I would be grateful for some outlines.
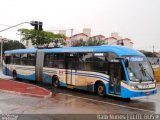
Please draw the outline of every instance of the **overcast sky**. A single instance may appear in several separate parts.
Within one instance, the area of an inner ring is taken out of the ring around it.
[[[131,39],[134,43],[134,49],[141,49],[152,50],[152,46],[155,45],[156,51],[160,51],[160,0],[0,0],[0,24],[14,25],[21,22],[35,20],[42,21],[44,25],[44,30],[67,29],[75,28],[74,33],[82,32],[82,28],[88,27],[92,29],[92,35],[100,34],[104,35],[108,38],[112,32],[118,32],[123,38],[127,37]],[[19,39],[18,33],[15,28],[10,30],[0,33],[0,35],[8,38],[15,39]],[[29,25],[23,25],[22,27],[33,28]],[[0,29],[4,29],[5,26],[0,25]]]

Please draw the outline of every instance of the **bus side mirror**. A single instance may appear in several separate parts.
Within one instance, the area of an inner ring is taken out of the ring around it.
[[[125,67],[127,68],[129,66],[129,62],[128,59],[125,59],[124,63],[125,61]]]

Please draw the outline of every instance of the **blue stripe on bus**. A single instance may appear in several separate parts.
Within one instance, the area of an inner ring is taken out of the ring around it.
[[[82,76],[93,77],[102,79],[106,81],[109,81],[109,79],[103,76],[95,74],[82,73],[78,72],[72,72],[73,75],[78,75]],[[68,70],[67,74],[71,74],[70,70],[69,72]]]

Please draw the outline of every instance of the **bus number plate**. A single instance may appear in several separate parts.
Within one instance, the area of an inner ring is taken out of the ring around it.
[[[145,89],[149,88],[149,85],[138,85],[138,88],[141,89]]]

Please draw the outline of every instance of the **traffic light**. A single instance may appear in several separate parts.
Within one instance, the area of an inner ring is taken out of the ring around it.
[[[43,30],[42,25],[43,27],[43,23],[41,22],[39,22],[39,30],[42,31]]]
[[[36,30],[38,30],[38,21],[35,21],[34,28]]]
[[[35,31],[36,30],[38,30],[42,31],[43,29],[42,25],[43,27],[43,23],[41,22],[36,21],[32,21],[29,23],[33,26],[34,26]]]

